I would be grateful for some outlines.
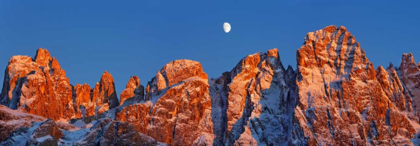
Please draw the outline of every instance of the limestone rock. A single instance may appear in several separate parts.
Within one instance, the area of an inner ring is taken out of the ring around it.
[[[5,80],[4,80],[2,92],[0,96],[0,103],[14,109],[16,109],[56,120],[63,119],[69,119],[73,117],[74,113],[72,97],[72,89],[65,72],[60,66],[57,60],[51,57],[48,50],[39,48],[36,57],[33,59],[27,56],[13,56],[9,61],[8,67],[6,69]]]
[[[281,62],[277,49],[272,49],[264,53],[257,53],[246,57],[240,61],[232,71],[225,73],[219,78],[215,79],[211,89],[212,93],[212,98],[213,120],[215,124],[215,144],[220,145],[224,144],[229,145],[249,145],[256,144],[275,145],[281,143],[286,144],[290,142],[289,138],[292,127],[292,121],[291,114],[286,111],[292,110],[295,101],[294,88],[295,73],[290,66],[286,72]]]
[[[144,100],[144,88],[140,83],[140,81],[138,77],[136,76],[132,76],[126,86],[126,89],[123,90],[120,96],[120,105],[123,105],[125,100],[132,98],[131,100],[138,102],[142,100]]]
[[[209,94],[209,88],[207,76],[203,71],[200,63],[189,60],[176,60],[165,65],[148,84],[146,99],[145,103],[137,104],[126,107],[117,114],[116,121],[124,121],[133,124],[137,130],[159,141],[173,145],[212,145],[213,136],[213,125],[211,119],[211,100]]]
[[[281,62],[278,48],[246,56],[230,71],[224,73],[218,78],[209,80],[200,63],[192,60],[176,60],[167,64],[148,82],[145,90],[137,76],[132,76],[118,99],[112,75],[105,71],[92,90],[88,84],[70,85],[69,80],[57,60],[45,49],[38,49],[35,58],[24,56],[14,56],[9,60],[0,97],[0,145],[162,145],[161,141],[173,145],[416,145],[420,144],[420,65],[415,62],[412,54],[403,54],[400,67],[374,67],[355,38],[345,27],[328,26],[320,30],[308,33],[301,48],[296,51],[297,67],[295,71],[290,65],[286,70]],[[65,124],[70,118],[73,125]]]
[[[401,93],[398,83],[393,82],[398,80],[394,73],[390,78],[386,71],[380,68],[378,75],[374,69],[373,65],[367,58],[364,51],[360,48],[360,44],[356,41],[354,36],[349,33],[345,27],[328,26],[324,29],[308,33],[305,39],[305,43],[297,52],[298,72],[297,83],[299,99],[295,110],[294,131],[295,135],[293,138],[296,144],[323,145],[331,144],[338,145],[350,145],[354,144],[361,145],[398,145],[411,144],[410,140],[415,133],[414,129],[406,115],[398,109],[407,109],[399,103],[393,103],[390,96],[394,95],[392,89],[395,88],[396,95]],[[407,98],[400,97],[402,100]],[[397,121],[402,124],[396,124]],[[388,88],[391,84],[392,88]]]
[[[82,85],[78,84],[73,88],[74,94],[74,98],[75,104],[74,102],[76,114],[76,118],[80,118],[87,117],[95,115],[95,110],[96,104],[93,103],[91,97],[91,89],[89,85],[88,84],[84,84]]]
[[[403,54],[401,64],[399,68],[400,73],[402,82],[404,87],[407,89],[407,96],[412,97],[414,111],[417,118],[418,119],[420,115],[419,113],[420,111],[420,69],[414,60],[413,54],[409,53],[411,54]]]
[[[97,113],[100,114],[105,111],[109,109],[113,108],[119,105],[119,101],[115,90],[115,85],[114,80],[111,74],[110,74],[106,71],[105,71],[102,76],[100,80],[95,86],[93,92],[93,96],[92,101],[98,106],[105,107],[107,108],[99,111],[102,111]]]
[[[381,66],[380,65],[376,71],[378,80],[385,93],[399,110],[400,111],[405,111],[408,113],[413,112],[412,105],[412,99],[406,94],[408,94],[404,89],[404,87],[402,81],[401,81],[396,69],[394,68],[392,64],[390,64],[390,65],[386,70]]]

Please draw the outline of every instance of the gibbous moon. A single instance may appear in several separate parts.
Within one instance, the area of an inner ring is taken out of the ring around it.
[[[223,28],[226,33],[229,33],[231,29],[231,25],[229,23],[225,22],[223,25]]]

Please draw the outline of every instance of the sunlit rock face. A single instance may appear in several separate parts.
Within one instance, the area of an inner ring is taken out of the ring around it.
[[[412,119],[416,119],[413,114],[414,113],[412,105],[412,99],[410,96],[408,91],[404,89],[404,84],[401,80],[395,67],[391,64],[386,69],[380,65],[376,71],[377,75],[376,75],[379,82],[385,93],[394,104],[399,110],[400,111],[404,111],[407,113],[411,113],[407,115]]]
[[[57,60],[45,49],[39,48],[34,59],[27,56],[14,56],[10,59],[7,67],[2,91],[0,97],[0,103],[12,109],[15,109],[55,120],[60,120],[67,121],[73,118],[80,118],[101,113],[119,105],[119,102],[115,92],[114,81],[111,75],[107,71],[103,74],[100,81],[92,92],[89,85],[86,84],[82,85],[78,84],[73,87],[66,76],[66,72],[61,68]]]
[[[63,119],[69,119],[73,117],[75,112],[73,108],[72,92],[72,88],[64,70],[60,66],[57,60],[50,56],[49,52],[45,49],[38,49],[36,56],[34,59],[27,56],[14,56],[10,59],[7,67],[1,96],[0,97],[1,104],[8,106],[9,108],[21,110],[33,114],[38,115],[56,120]]]
[[[231,71],[225,72],[218,78],[210,80],[199,62],[188,60],[176,60],[168,63],[148,82],[145,90],[137,76],[131,76],[118,100],[113,76],[105,71],[98,82],[92,87],[87,84],[70,85],[69,80],[57,60],[44,49],[39,49],[34,59],[27,56],[12,56],[6,69],[4,83],[0,100],[0,145],[161,145],[165,143],[172,145],[416,145],[420,143],[419,124],[420,100],[420,65],[416,64],[412,54],[403,54],[400,67],[395,67],[391,64],[387,68],[380,66],[376,68],[367,58],[364,51],[354,37],[343,27],[328,26],[324,29],[308,33],[301,48],[297,50],[297,67],[295,71],[290,65],[286,70],[281,62],[278,49],[274,49],[249,55],[243,58]],[[66,124],[70,119],[77,122],[72,125]]]
[[[144,100],[144,88],[140,83],[140,79],[136,76],[132,76],[126,86],[126,89],[123,90],[120,96],[120,105],[123,105],[127,99],[131,99],[125,104],[131,104],[134,102],[139,102],[143,100]]]
[[[295,100],[294,81],[295,73],[291,67],[285,70],[280,60],[277,48],[264,53],[258,53],[249,55],[240,61],[232,71],[225,73],[217,79],[212,80],[213,84],[211,89],[213,117],[215,136],[214,143],[217,145],[242,145],[263,144],[270,145],[282,143],[287,144],[290,142],[289,136],[292,129],[292,118],[290,118]]]
[[[293,137],[295,144],[324,145],[332,144],[337,145],[402,145],[406,144],[411,145],[410,139],[414,135],[415,131],[409,120],[403,111],[411,109],[394,99],[410,100],[403,96],[393,97],[402,93],[400,83],[398,83],[398,77],[391,67],[387,72],[381,66],[378,70],[378,74],[374,69],[373,64],[366,58],[365,53],[356,40],[354,36],[350,34],[345,27],[328,26],[324,29],[308,33],[305,39],[305,43],[297,52],[298,72],[296,81],[298,89],[299,100],[295,109]]]
[[[123,121],[133,124],[139,132],[143,133],[152,137],[159,141],[173,145],[212,145],[213,136],[213,124],[211,118],[211,100],[209,94],[209,87],[207,74],[203,72],[201,64],[199,62],[188,60],[176,60],[165,65],[147,85],[145,102],[126,107],[117,114],[116,120]]]
[[[91,89],[89,85],[87,84],[82,84],[84,85],[78,84],[77,85],[73,87],[73,97],[76,114],[76,118],[82,118],[91,116],[95,115],[95,109],[96,105],[93,101],[92,103]]]
[[[98,114],[100,114],[106,111],[119,105],[119,101],[117,97],[117,94],[115,90],[115,85],[114,80],[111,74],[106,71],[105,71],[101,77],[100,82],[97,82],[93,90],[93,95],[92,100],[96,105],[100,107]]]

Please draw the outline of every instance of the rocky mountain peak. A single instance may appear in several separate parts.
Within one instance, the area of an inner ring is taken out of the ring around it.
[[[420,88],[419,90],[420,84],[420,69],[416,63],[414,59],[414,57],[412,53],[406,53],[402,55],[402,59],[401,64],[399,68],[399,73],[400,71],[401,78],[403,85],[407,89],[405,93],[407,97],[411,97],[413,106],[414,112],[415,121],[419,121],[420,115]]]
[[[315,145],[335,144],[336,145],[348,145],[352,144],[363,145],[392,144],[401,145],[410,143],[410,137],[415,131],[408,118],[409,117],[399,110],[405,110],[410,111],[409,104],[411,99],[403,96],[404,90],[400,83],[398,76],[395,70],[391,69],[386,70],[381,66],[375,71],[373,64],[367,58],[364,51],[351,33],[344,27],[329,26],[324,29],[308,33],[305,38],[303,46],[297,51],[298,72],[297,84],[299,100],[295,109],[295,119],[300,126],[292,132],[301,134],[300,139],[307,136],[308,140],[303,144]],[[392,119],[391,122],[385,122],[380,119]],[[395,139],[393,142],[385,142],[386,139]],[[397,131],[405,131],[405,133],[397,133]],[[393,123],[398,120],[400,124]],[[352,137],[351,139],[343,138],[345,137]],[[388,130],[390,126],[393,130]]]
[[[91,89],[90,85],[86,84],[75,84],[77,85],[73,87],[74,96],[73,94],[74,105],[75,105],[76,118],[81,118],[95,115],[95,104],[92,102]]]
[[[48,67],[51,60],[52,59],[50,54],[48,50],[46,49],[39,48],[36,53],[35,58],[34,56],[34,61],[41,66],[46,67]]]
[[[374,71],[373,65],[369,62],[359,44],[355,39],[355,37],[344,27],[329,26],[323,29],[308,33],[301,48],[297,50],[298,76],[299,84],[306,84],[306,85],[323,87],[325,82],[336,82],[345,79],[349,79],[350,76],[356,77],[356,72],[352,73],[353,71],[363,69],[369,72],[366,73],[374,76],[375,74],[369,71]],[[301,85],[300,91],[302,95],[300,96],[324,96],[323,90],[315,90],[312,88],[305,89]],[[309,106],[306,101],[302,101],[301,106]],[[313,103],[317,103],[316,101],[323,98],[315,98]]]
[[[58,62],[46,49],[39,48],[34,58],[26,56],[13,56],[9,61],[0,98],[0,111],[0,145],[119,145],[157,145],[163,142],[172,145],[418,145],[420,141],[419,133],[420,127],[420,69],[412,54],[403,54],[400,67],[391,64],[387,67],[379,66],[375,69],[374,65],[367,58],[364,51],[351,33],[343,26],[337,27],[332,25],[307,34],[301,48],[296,51],[297,65],[296,71],[290,66],[285,69],[280,59],[279,50],[275,48],[270,50],[245,56],[230,71],[222,73],[219,78],[209,80],[200,63],[192,60],[174,60],[163,66],[147,84],[146,94],[138,76],[131,76],[118,100],[113,77],[109,72],[105,71],[92,90],[88,84],[78,84],[72,86]],[[71,126],[58,121],[69,121],[78,127]]]
[[[407,78],[409,77],[404,75],[413,75],[420,70],[417,65],[414,59],[414,57],[412,53],[404,53],[402,57],[402,62],[401,60],[400,68],[403,73],[403,78]]]
[[[133,98],[134,101],[138,102],[142,100],[143,100],[144,96],[144,88],[140,83],[140,79],[136,76],[131,76],[126,86],[126,89],[123,90],[120,96],[120,105],[123,105],[126,100],[130,98]]]
[[[206,73],[202,70],[202,66],[199,62],[185,59],[181,59],[183,60],[176,60],[169,63],[164,66],[161,70],[157,72],[155,76],[148,84],[146,89],[146,93],[149,94],[154,94],[159,93],[159,91],[169,88],[174,85],[189,80],[200,80],[208,84],[208,77]]]
[[[50,67],[53,69],[57,69],[55,70],[60,69],[61,69],[61,67],[58,61],[55,57],[52,57],[50,63]]]
[[[242,74],[246,74],[248,75],[244,78],[250,78],[256,74],[259,69],[260,68],[269,67],[275,69],[272,71],[277,72],[282,72],[285,70],[281,62],[280,63],[280,58],[278,54],[278,50],[279,49],[275,48],[267,51],[266,53],[260,52],[253,54],[249,55],[244,58],[237,64],[235,68],[232,69],[230,73],[231,77],[232,78],[242,73]]]
[[[101,106],[101,109],[99,109],[100,111],[98,112],[99,114],[107,110],[115,107],[119,105],[119,102],[116,91],[115,90],[115,85],[114,80],[111,74],[106,71],[102,74],[100,81],[101,82],[96,83],[96,84],[93,90],[93,97],[92,99],[94,103],[96,103],[97,106]]]
[[[408,82],[413,82],[414,79],[415,81],[418,76],[418,74],[420,71],[420,67],[419,69],[414,59],[414,57],[412,53],[406,53],[404,54],[403,54],[401,63],[399,68],[401,71],[401,75],[406,85],[407,84],[411,84]]]
[[[66,72],[61,68],[57,59],[51,56],[48,50],[39,48],[33,60],[32,58],[27,56],[13,56],[9,61],[8,67],[6,69],[6,73],[0,100],[1,104],[8,106],[9,108],[16,109],[37,115],[43,116],[55,120],[63,119],[67,120],[71,118],[80,118],[86,116],[91,116],[95,114],[95,106],[91,100],[96,101],[102,112],[119,105],[118,103],[118,99],[115,92],[114,81],[111,75],[107,71],[103,74],[100,81],[95,89],[97,89],[93,97],[91,95],[90,86],[86,84],[72,87],[69,80],[66,76]],[[106,105],[102,106],[105,101]]]
[[[112,75],[107,71],[104,71],[104,72],[101,77],[100,81],[101,85],[103,83],[108,83],[106,82],[110,83],[114,82]]]
[[[215,136],[214,145],[254,145],[258,144],[271,145],[277,144],[281,141],[287,144],[288,135],[284,134],[291,128],[291,118],[286,118],[276,115],[287,115],[286,111],[290,108],[289,106],[294,105],[294,71],[290,66],[287,72],[286,72],[280,60],[277,48],[266,51],[266,53],[261,52],[246,56],[229,72],[223,73],[222,76],[214,80],[211,88],[212,106],[213,111],[212,116],[214,125]],[[287,78],[286,75],[288,71],[292,74]],[[269,123],[278,123],[273,125]]]
[[[136,87],[140,86],[140,79],[136,76],[131,76],[129,81],[126,86],[126,88],[138,88]]]
[[[9,61],[8,67],[7,67],[1,96],[0,100],[3,105],[7,105],[9,108],[21,110],[30,113],[42,116],[56,120],[61,119],[70,119],[74,114],[72,96],[72,89],[68,79],[65,75],[65,71],[60,68],[58,61],[54,58],[52,58],[48,51],[40,48],[37,52],[36,56],[33,60],[26,56],[13,56]]]
[[[9,60],[8,64],[18,63],[21,64],[28,64],[32,63],[32,58],[28,56],[24,56],[18,55],[16,56],[12,56]]]
[[[272,49],[271,49],[267,51],[267,55],[271,57],[271,56],[277,58],[275,59],[280,59],[279,56],[278,49],[276,48]]]
[[[135,126],[137,130],[150,136],[160,141],[173,145],[212,145],[213,136],[213,125],[211,119],[211,100],[209,94],[209,88],[207,74],[203,71],[199,62],[188,60],[175,60],[165,65],[161,70],[157,72],[155,77],[150,81],[146,90],[147,94],[144,102],[124,107],[122,111],[117,114],[117,120],[129,122]],[[125,91],[132,93],[132,85],[128,85]],[[136,78],[131,78],[128,84],[133,80],[136,81]]]
[[[325,28],[314,32],[309,32],[305,38],[304,44],[297,52],[297,61],[299,66],[310,68],[317,67],[324,67],[325,64],[331,67],[335,67],[335,71],[339,74],[344,74],[356,68],[364,68],[369,62],[365,55],[365,51],[360,48],[360,44],[356,41],[355,37],[348,32],[346,28],[342,26],[338,28],[334,26],[329,26]]]
[[[167,86],[171,86],[185,80],[190,78],[195,77],[206,80],[208,79],[207,74],[203,72],[201,64],[199,62],[185,59],[181,59],[183,60],[176,60],[166,64],[160,72],[167,80]]]

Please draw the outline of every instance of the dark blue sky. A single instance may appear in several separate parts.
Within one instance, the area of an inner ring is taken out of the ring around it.
[[[14,55],[25,55],[34,56],[37,48],[47,48],[59,61],[61,65],[66,71],[71,83],[87,83],[92,86],[99,80],[102,73],[107,69],[114,77],[118,94],[122,91],[131,75],[139,76],[144,86],[166,63],[176,59],[191,59],[201,62],[206,73],[211,77],[218,77],[222,72],[230,70],[237,64],[240,59],[249,54],[278,47],[283,65],[291,65],[296,69],[296,49],[300,48],[307,32],[318,30],[330,25],[344,25],[354,35],[366,52],[368,58],[376,65],[400,64],[402,53],[411,52],[420,62],[420,18],[419,1],[406,1],[398,3],[389,1],[305,1],[301,0],[277,1],[244,1],[240,0],[208,1],[195,0],[191,1],[163,1],[159,0],[135,1],[70,1],[45,0],[41,1],[25,0],[0,0],[0,70],[6,69],[8,59]],[[222,28],[223,22],[229,22],[232,26],[232,31],[228,34],[224,33]],[[4,75],[4,71],[0,71],[1,80]]]

